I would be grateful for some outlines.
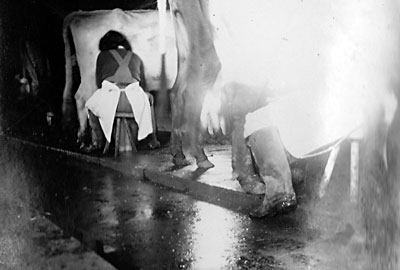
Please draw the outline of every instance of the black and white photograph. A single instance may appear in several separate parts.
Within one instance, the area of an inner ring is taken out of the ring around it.
[[[337,270],[400,270],[400,0],[50,0],[0,0],[0,270]]]

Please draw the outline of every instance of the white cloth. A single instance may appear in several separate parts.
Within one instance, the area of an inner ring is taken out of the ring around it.
[[[278,130],[284,146],[294,157],[301,158],[315,151],[349,135],[359,128],[361,124],[359,116],[353,112],[355,102],[340,102],[338,106],[331,98],[325,98],[314,94],[312,99],[304,93],[301,95],[291,95],[273,100],[266,106],[246,115],[246,120],[244,130],[244,136],[245,138],[260,129],[267,127],[275,126]]]
[[[140,87],[138,82],[130,84],[123,89],[119,89],[117,85],[106,80],[102,81],[102,87],[95,92],[88,100],[86,103],[86,107],[92,111],[92,113],[98,117],[104,134],[109,143],[111,140],[112,129],[121,91],[125,91],[128,100],[132,107],[133,112],[138,128],[138,140],[141,140],[145,138],[153,132],[150,103],[148,97],[141,87]]]

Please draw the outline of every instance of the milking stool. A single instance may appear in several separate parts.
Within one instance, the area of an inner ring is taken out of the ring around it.
[[[137,133],[138,129],[133,112],[128,100],[124,91],[122,91],[120,97],[115,116],[114,125],[114,131],[115,135],[114,142],[115,142],[114,157],[116,157],[119,155],[119,151],[121,131],[122,127],[126,127],[125,128],[127,132],[129,141],[132,147],[132,153],[137,152],[136,143]],[[110,144],[107,140],[103,153],[104,154],[108,153],[109,148]],[[131,130],[128,123],[128,120],[133,120],[134,125],[133,132]],[[122,121],[123,125],[120,125]]]
[[[349,136],[350,144],[350,202],[356,204],[358,199],[359,179],[359,154],[360,150],[359,147],[362,136],[362,131],[358,130]],[[319,198],[321,198],[325,195],[327,187],[330,181],[332,173],[336,160],[338,154],[340,149],[340,144],[338,144],[331,149],[320,185],[319,190]]]

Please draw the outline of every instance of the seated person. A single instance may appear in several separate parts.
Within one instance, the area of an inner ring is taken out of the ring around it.
[[[151,94],[145,92],[139,84],[144,82],[143,64],[140,58],[132,52],[130,44],[127,40],[121,33],[114,31],[108,31],[101,39],[99,45],[100,53],[97,59],[96,66],[96,82],[99,89],[89,98],[86,104],[88,111],[89,123],[92,129],[92,144],[83,151],[90,152],[103,149],[105,143],[104,138],[110,143],[112,132],[113,124],[116,112],[133,112],[137,129],[130,127],[134,131],[131,133],[140,141],[152,133],[152,140],[149,144],[150,148],[155,148],[160,146],[155,133],[154,111],[152,107],[153,99]]]

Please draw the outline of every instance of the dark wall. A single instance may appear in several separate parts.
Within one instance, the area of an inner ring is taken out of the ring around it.
[[[19,85],[15,79],[15,76],[22,73],[20,54],[21,43],[28,40],[33,44],[37,52],[36,56],[40,57],[42,61],[49,64],[47,69],[40,76],[39,80],[41,84],[36,101],[44,110],[61,111],[62,92],[64,85],[64,46],[62,38],[62,27],[63,17],[43,5],[40,1],[28,0],[0,0],[0,111],[7,111],[9,115],[15,107],[19,97]],[[2,113],[2,125],[3,129],[9,117]]]
[[[62,36],[62,26],[64,17],[71,12],[81,9],[88,10],[122,8],[122,9],[153,8],[156,6],[156,1],[150,0],[118,0],[114,1],[102,0],[97,1],[87,0],[73,0],[69,1],[59,0],[0,0],[0,115],[1,119],[10,117],[3,117],[2,111],[10,112],[13,108],[14,104],[18,98],[19,91],[15,76],[22,73],[21,61],[19,54],[19,44],[21,40],[29,40],[35,44],[38,49],[40,56],[46,58],[50,65],[50,78],[44,78],[44,83],[39,91],[38,98],[43,102],[39,105],[47,108],[44,110],[51,110],[61,116],[62,93],[65,81],[65,73],[64,46]],[[0,127],[4,128],[4,120]]]
[[[12,90],[11,86],[14,80],[14,76],[19,69],[17,38],[18,38],[18,26],[21,24],[19,16],[14,16],[21,5],[19,0],[2,0],[0,3],[0,103],[1,105],[0,110],[4,110],[4,105],[7,101]]]

